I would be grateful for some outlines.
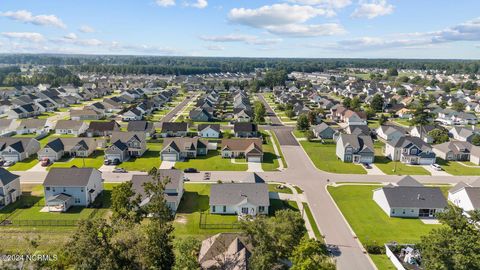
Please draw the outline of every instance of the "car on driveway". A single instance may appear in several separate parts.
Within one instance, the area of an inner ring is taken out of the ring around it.
[[[372,168],[370,164],[366,163],[364,163],[363,166],[367,169],[371,169]]]
[[[442,169],[440,165],[436,164],[431,164],[431,168],[436,171],[441,171]]]
[[[198,172],[197,169],[193,168],[186,168],[185,170],[184,168],[184,173],[197,173]]]
[[[4,161],[6,162],[2,165],[5,167],[9,167],[14,165],[16,163],[13,161]]]
[[[116,173],[127,173],[127,171],[125,169],[121,168],[116,168],[111,172]]]

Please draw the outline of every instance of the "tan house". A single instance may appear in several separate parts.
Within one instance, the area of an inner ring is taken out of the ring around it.
[[[223,158],[246,158],[247,162],[262,162],[263,160],[262,140],[258,138],[250,138],[246,139],[226,139],[222,140],[221,145],[221,154]]]

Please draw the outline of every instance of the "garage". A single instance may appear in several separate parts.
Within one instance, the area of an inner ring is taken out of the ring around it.
[[[15,154],[9,155],[4,154],[3,156],[2,156],[5,161],[11,161],[16,162],[20,161],[19,158],[19,156]]]
[[[117,161],[123,162],[122,156],[121,155],[109,154],[110,155],[106,155],[105,158],[107,160],[109,160],[113,162],[115,160],[119,160]]]
[[[250,156],[247,158],[247,162],[250,162],[261,163],[262,161],[260,156]]]
[[[165,161],[176,161],[178,160],[177,155],[178,154],[162,154],[162,160]]]

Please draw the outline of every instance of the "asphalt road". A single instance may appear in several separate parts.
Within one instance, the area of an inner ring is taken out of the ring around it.
[[[257,95],[259,99],[265,106],[266,110],[266,114],[270,119],[271,123],[274,125],[282,125],[282,123],[268,103],[266,101],[263,95],[261,94],[259,94]]]

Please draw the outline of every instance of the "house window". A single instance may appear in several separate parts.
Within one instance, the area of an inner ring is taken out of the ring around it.
[[[224,214],[226,211],[226,206],[224,204],[223,209]]]
[[[78,204],[79,202],[80,204],[80,198],[76,198],[76,196],[74,200],[76,201],[74,202]]]
[[[53,186],[52,191],[55,192],[55,188]]]
[[[212,212],[216,212],[216,207],[214,206],[212,206]]]
[[[49,191],[50,191],[50,187],[46,187],[46,190]]]
[[[259,212],[264,212],[265,211],[265,207],[263,206],[259,206]]]
[[[63,191],[64,192],[66,192],[66,188],[64,186]]]
[[[411,149],[411,153],[412,155],[416,155],[417,153],[417,149]]]
[[[403,210],[403,214],[407,213],[406,212],[404,208]]]
[[[392,209],[392,214],[395,214],[395,209]]]
[[[84,188],[81,188],[81,192],[84,192]]]

